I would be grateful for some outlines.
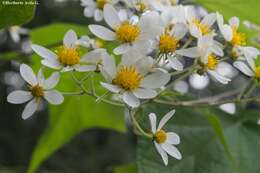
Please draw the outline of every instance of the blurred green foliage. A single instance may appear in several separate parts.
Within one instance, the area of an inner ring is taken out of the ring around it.
[[[13,2],[22,3],[22,4],[18,5],[20,4],[13,5],[9,4],[5,4],[5,1],[1,0],[0,5],[0,18],[1,20],[0,25],[0,29],[11,26],[16,25],[20,25],[24,24],[28,22],[33,18],[35,10],[35,4],[32,2],[37,2],[34,0],[29,0],[31,1],[25,0],[15,1]],[[33,4],[24,4],[27,2],[27,3],[30,2]],[[13,1],[6,1],[10,3]]]

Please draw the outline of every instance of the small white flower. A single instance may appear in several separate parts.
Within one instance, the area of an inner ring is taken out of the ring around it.
[[[250,61],[250,59],[256,59],[257,56],[260,55],[260,51],[256,48],[248,46],[244,46],[246,45],[246,38],[245,34],[238,31],[238,26],[239,28],[240,21],[238,17],[233,17],[229,19],[229,24],[224,24],[224,20],[222,15],[218,13],[217,14],[217,20],[218,26],[225,40],[231,43],[233,47],[232,50],[232,54],[233,58],[239,59],[241,60],[245,59],[248,61]]]
[[[36,53],[44,59],[41,61],[42,65],[49,67],[54,69],[61,70],[61,72],[65,72],[75,70],[80,72],[84,72],[91,71],[93,70],[92,66],[86,65],[84,63],[81,59],[80,56],[79,51],[77,46],[78,40],[76,33],[72,30],[69,30],[65,35],[63,41],[63,46],[58,49],[57,53],[55,53],[50,50],[43,47],[39,45],[33,44],[32,47],[35,53]]]
[[[187,20],[189,24],[189,28],[191,35],[197,38],[199,38],[202,36],[203,36],[214,33],[214,32],[211,27],[215,23],[216,19],[216,14],[214,13],[206,14],[208,15],[204,16],[202,20],[198,17],[197,16],[194,8],[192,7],[191,7],[187,9],[186,14]]]
[[[109,41],[113,41],[115,40],[122,44],[114,49],[114,53],[118,55],[123,54],[130,50],[131,47],[137,50],[141,50],[145,52],[151,45],[150,40],[156,37],[160,30],[159,29],[160,17],[158,13],[153,11],[152,12],[148,12],[142,15],[140,19],[137,23],[132,22],[128,20],[121,21],[118,13],[113,6],[107,4],[104,8],[104,16],[106,23],[114,30],[112,31],[104,26],[98,25],[89,25],[90,31],[98,37],[104,40]]]
[[[89,17],[94,17],[94,20],[99,22],[102,21],[104,16],[103,11],[104,6],[109,3],[109,4],[113,4],[112,5],[117,3],[119,1],[117,0],[95,0],[97,1],[91,0],[81,0],[81,4],[84,8],[85,6],[84,13],[85,16],[91,18]]]
[[[171,24],[169,25],[173,24],[173,25],[178,23],[187,24],[186,16],[186,12],[188,8],[181,5],[177,5],[179,6],[167,7],[169,8],[163,8],[163,10],[161,14],[162,19],[165,24]]]
[[[260,66],[258,66],[256,65],[254,60],[249,60],[251,61],[237,61],[232,64],[244,74],[250,77],[254,77],[259,80],[260,78]]]
[[[85,35],[81,37],[79,37],[81,38],[77,40],[76,45],[80,45],[80,46],[88,48],[95,49],[102,47],[102,43],[100,43],[100,41],[95,39],[91,39],[91,38]]]
[[[115,63],[107,67],[107,72],[105,77],[108,83],[101,82],[101,85],[105,88],[114,93],[117,93],[121,95],[124,102],[131,107],[137,107],[141,104],[139,99],[149,99],[154,98],[157,94],[156,90],[164,86],[170,79],[170,75],[162,69],[156,69],[152,67],[154,63],[152,58],[140,55],[138,55],[134,52],[130,52],[123,55],[121,63],[116,67]]]
[[[227,104],[223,104],[219,106],[220,109],[225,112],[229,114],[233,114],[231,115],[235,114],[236,110],[236,105],[233,103],[225,103]]]
[[[166,26],[162,29],[161,33],[155,42],[156,46],[156,49],[159,50],[160,54],[160,55],[164,60],[168,60],[169,63],[168,64],[174,69],[179,71],[183,70],[183,64],[178,60],[177,51],[179,44],[180,40],[184,37],[188,30],[185,24],[177,23],[179,24],[175,24],[172,28],[170,26]]]
[[[220,57],[224,55],[223,50],[223,46],[218,42],[213,39],[213,35],[206,35],[208,36],[203,36],[198,39],[198,43],[197,47],[193,47],[185,49],[177,50],[177,54],[193,58],[199,58],[199,64],[201,67],[200,71],[199,69],[199,74],[204,74],[204,72],[206,72],[215,78],[215,79],[223,84],[226,84],[231,81],[230,79],[218,73],[217,68],[219,63],[219,59],[216,57],[218,56]]]
[[[143,13],[149,10],[152,10],[153,8],[153,1],[155,0],[124,0],[125,4],[126,3],[129,8],[134,9],[139,12]]]
[[[45,79],[41,69],[39,71],[37,77],[36,76],[33,71],[28,65],[24,64],[23,63],[20,67],[20,73],[23,79],[28,83],[29,87],[29,91],[22,91],[20,90],[14,91],[8,95],[7,100],[10,103],[17,104],[21,104],[29,101],[30,102],[26,105],[24,110],[22,114],[22,118],[25,119],[29,118],[37,109],[40,103],[43,99],[43,98],[49,102],[51,104],[57,105],[62,103],[64,100],[64,98],[62,94],[56,90],[53,89],[58,83],[60,77],[58,72],[53,73],[48,79]]]
[[[175,110],[173,110],[169,112],[160,120],[158,127],[156,129],[157,120],[156,116],[154,113],[150,113],[149,116],[151,128],[154,138],[154,144],[156,149],[161,156],[163,160],[165,165],[168,165],[168,155],[169,155],[179,160],[183,157],[182,156],[178,149],[174,146],[177,145],[181,142],[180,141],[179,135],[173,132],[165,132],[163,128],[163,127],[170,119],[174,114],[175,112]]]

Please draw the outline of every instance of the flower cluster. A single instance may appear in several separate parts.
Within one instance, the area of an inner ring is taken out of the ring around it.
[[[256,62],[257,58],[260,53],[259,49],[246,45],[246,35],[240,32],[238,17],[232,17],[226,25],[222,15],[217,12],[200,15],[193,6],[183,6],[176,0],[95,0],[81,0],[81,5],[85,7],[84,12],[85,17],[92,17],[99,22],[103,20],[108,25],[92,24],[88,26],[91,33],[104,42],[113,42],[115,46],[111,54],[94,39],[87,36],[79,38],[73,30],[69,30],[64,36],[63,43],[55,52],[37,44],[32,45],[33,51],[41,57],[41,64],[56,71],[46,81],[40,68],[37,77],[29,66],[22,64],[20,68],[21,75],[28,84],[28,91],[13,91],[7,98],[10,103],[19,104],[31,100],[26,106],[22,116],[25,119],[29,117],[36,111],[39,104],[44,98],[51,104],[61,104],[64,100],[61,93],[52,89],[58,84],[60,74],[70,72],[72,76],[76,72],[85,73],[87,79],[92,72],[102,75],[103,79],[100,84],[107,92],[102,96],[98,96],[94,93],[85,90],[81,83],[87,80],[78,81],[74,76],[75,82],[81,87],[83,92],[95,97],[100,101],[109,94],[115,94],[130,112],[133,112],[144,104],[154,101],[166,90],[171,90],[172,83],[179,79],[194,74],[208,76],[222,84],[228,84],[232,79],[219,72],[219,64],[223,61],[229,61],[244,74],[256,80],[260,80],[260,67]],[[175,146],[181,142],[178,135],[172,132],[166,133],[163,127],[176,111],[170,111],[160,122],[156,129],[156,117],[154,113],[149,114],[151,125],[151,131],[143,131],[132,115],[133,121],[140,133],[152,139],[165,164],[168,164],[168,154],[177,159],[181,159],[181,154]],[[80,50],[81,46],[87,48],[87,52],[83,55]],[[119,102],[111,99],[109,103]]]

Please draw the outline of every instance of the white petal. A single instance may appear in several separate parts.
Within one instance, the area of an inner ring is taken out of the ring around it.
[[[180,137],[178,136],[179,135],[173,132],[168,132],[167,134],[167,138],[166,143],[172,144],[176,145],[180,143]]]
[[[236,110],[236,107],[234,103],[225,103],[227,104],[223,104],[219,106],[220,109],[227,113],[231,114],[235,114]]]
[[[116,37],[115,33],[108,29],[102,26],[98,25],[89,25],[89,28],[92,33],[98,37],[104,40],[108,41],[112,41],[116,39]]]
[[[240,21],[238,17],[232,17],[231,19],[230,17],[229,24],[232,26],[238,28],[240,23]]]
[[[56,60],[51,60],[45,59],[41,61],[42,65],[43,65],[50,68],[57,70],[58,70],[62,67],[60,63]]]
[[[115,8],[111,5],[110,4],[106,4],[104,7],[104,18],[106,22],[111,28],[116,29],[120,24],[120,19],[118,13]]]
[[[75,47],[75,44],[78,38],[77,39],[77,35],[73,30],[69,30],[65,35],[63,40],[63,44],[67,47]]]
[[[122,89],[118,86],[115,85],[102,82],[100,82],[103,87],[114,93],[119,93]]]
[[[84,16],[87,17],[93,17],[95,9],[93,6],[87,6],[84,10]]]
[[[116,75],[116,65],[114,57],[109,55],[106,51],[105,53],[102,54],[102,59],[103,65],[101,69],[101,73],[103,74],[106,79],[106,80],[111,82],[111,81]]]
[[[154,144],[156,148],[156,149],[161,156],[161,158],[162,158],[165,165],[167,166],[168,164],[168,157],[167,153],[163,150],[161,146],[155,142],[154,143]]]
[[[38,107],[38,103],[39,105],[38,101],[40,100],[34,99],[32,100],[26,105],[24,110],[22,114],[22,118],[25,119],[26,119],[33,115],[37,109]]]
[[[199,53],[198,47],[194,47],[185,49],[176,50],[176,54],[192,58],[195,58],[200,56],[200,51]]]
[[[155,114],[154,113],[150,113],[149,116],[150,124],[152,133],[155,134],[156,132],[156,122],[157,124],[156,120],[157,122],[156,118],[157,119]]]
[[[43,87],[46,91],[47,90],[54,88],[58,83],[60,78],[60,74],[57,72],[56,72],[52,73],[52,74],[48,79],[44,81]]]
[[[207,15],[206,15],[201,22],[201,23],[206,25],[210,27],[213,25],[217,18],[215,17],[217,17],[215,13],[211,13]]]
[[[225,24],[221,30],[222,33],[224,38],[226,39],[224,40],[231,41],[233,36],[232,28],[230,26],[226,25]]]
[[[128,44],[122,44],[120,45],[113,50],[113,52],[117,55],[125,54],[126,53],[130,50],[131,46]]]
[[[38,82],[36,77],[31,67],[25,64],[21,64],[20,69],[20,73],[24,80],[32,86],[37,85]]]
[[[76,65],[75,68],[76,71],[80,72],[84,72],[95,71],[97,67],[94,65]]]
[[[174,146],[170,144],[166,143],[165,143],[161,145],[164,150],[165,151],[171,156],[179,160],[183,157],[182,156],[178,149]]]
[[[175,112],[175,110],[173,110],[169,112],[160,120],[157,130],[158,131],[162,129],[162,128],[169,120],[174,114]]]
[[[14,91],[10,93],[7,97],[7,101],[10,103],[15,104],[19,104],[24,103],[28,101],[34,97],[32,96],[31,92],[25,91],[21,91],[17,90],[19,91]]]
[[[221,75],[215,71],[211,70],[208,70],[208,73],[212,76],[218,81],[223,84],[227,84],[232,80],[226,77]]]
[[[234,62],[233,65],[243,73],[246,75],[252,77],[250,76],[254,76],[254,73],[244,62],[238,61]]]
[[[140,106],[140,100],[130,92],[128,91],[127,91],[123,93],[123,98],[124,102],[130,106],[131,107],[135,108],[139,106]]]
[[[64,66],[60,72],[66,72],[73,71],[74,70],[74,66],[66,66],[65,68]]]
[[[178,57],[173,57],[171,56],[167,59],[169,59],[169,65],[174,69],[178,71],[182,71],[183,69],[183,64],[176,58]]]
[[[185,36],[188,30],[187,26],[185,24],[179,23],[180,24],[176,24],[173,29],[173,34],[174,38],[181,39]]]
[[[146,76],[141,82],[141,87],[153,89],[159,88],[167,84],[170,79],[170,75],[169,74],[162,71],[161,70],[157,70],[157,71],[151,74]]]
[[[42,68],[40,68],[40,70],[38,72],[37,76],[38,84],[41,86],[43,86],[45,78],[43,72]]]
[[[150,72],[153,67],[154,61],[155,60],[151,57],[147,57],[149,56],[142,55],[138,61],[137,59],[135,66],[139,73],[143,75],[145,75],[149,72]]]
[[[189,26],[190,34],[196,38],[202,37],[201,36],[202,34],[200,30],[195,24],[192,24]]]
[[[94,17],[95,21],[99,22],[103,20],[103,17],[104,15],[102,10],[96,9],[94,12]]]
[[[133,93],[137,98],[144,99],[148,99],[156,97],[157,93],[157,92],[151,89],[147,89],[139,88],[135,90],[134,89]]]
[[[45,59],[51,60],[55,60],[57,59],[57,55],[48,49],[45,48],[39,45],[33,44],[32,47],[33,51],[39,55],[40,56],[44,58]]]
[[[61,104],[64,100],[64,99],[63,95],[59,92],[55,90],[50,90],[52,91],[45,91],[44,93],[44,97],[50,104],[57,105]]]

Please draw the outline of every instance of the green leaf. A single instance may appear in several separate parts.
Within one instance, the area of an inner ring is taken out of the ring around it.
[[[27,4],[30,2],[37,2],[34,0],[22,0],[18,1],[6,1],[7,2],[12,2],[23,3],[19,5],[16,4],[16,5],[5,4],[5,1],[2,1],[1,0],[0,9],[0,29],[2,28],[11,26],[16,25],[20,25],[24,24],[28,22],[33,18],[35,10],[35,3],[31,4]]]
[[[259,160],[260,151],[257,149],[260,144],[260,126],[256,124],[256,117],[260,117],[258,111],[245,111],[239,110],[236,116],[231,116],[214,109],[206,110],[206,111],[212,115],[205,115],[205,110],[203,111],[197,108],[190,108],[180,109],[178,108],[173,118],[166,124],[165,129],[167,131],[172,131],[178,133],[181,139],[181,143],[177,147],[184,157],[179,161],[173,158],[169,158],[169,165],[166,167],[153,145],[153,142],[146,139],[140,138],[138,142],[137,159],[138,173],[188,173],[221,173],[219,172],[227,173],[242,173],[246,172],[255,173],[259,173],[260,169]],[[173,108],[170,107],[155,105],[147,106],[144,111],[146,116],[145,122],[149,121],[147,116],[150,112],[154,112],[162,117],[166,113]],[[226,150],[230,152],[236,164],[235,166]],[[144,124],[145,128],[149,128],[148,124]]]
[[[86,95],[80,95],[76,96],[65,96],[65,100],[63,104],[58,106],[49,106],[49,124],[47,128],[40,138],[36,147],[33,153],[28,172],[31,173],[35,172],[39,167],[48,157],[82,131],[91,128],[104,128],[114,130],[121,132],[125,132],[123,108],[109,105],[104,103],[96,103],[94,98]],[[54,24],[46,27],[36,29],[31,32],[33,43],[45,45],[50,45],[62,42],[63,36],[68,31],[66,30],[72,29],[76,31],[78,35],[88,34],[85,26],[66,24]],[[63,92],[72,92],[79,91],[79,88],[72,79],[70,73],[62,73],[61,79],[57,89]],[[104,92],[99,83],[101,78],[97,76],[94,79],[94,83],[96,90],[96,92],[100,94]],[[33,64],[35,71],[39,69],[40,65],[40,57],[34,54],[32,57],[34,63]],[[82,77],[86,74],[78,73],[76,77]],[[45,68],[44,71],[50,73],[49,69]],[[86,82],[86,87],[90,87],[89,86]],[[45,39],[42,35],[46,35]]]
[[[135,163],[131,163],[131,164],[124,165],[115,167],[114,169],[114,173],[137,173],[137,168]]]

